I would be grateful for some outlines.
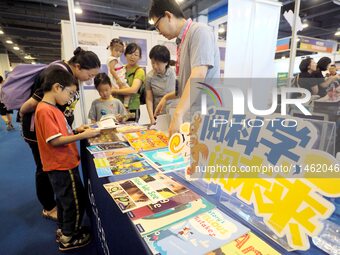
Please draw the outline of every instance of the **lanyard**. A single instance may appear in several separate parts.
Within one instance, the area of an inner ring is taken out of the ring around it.
[[[178,77],[179,73],[180,59],[181,48],[184,41],[187,33],[192,23],[192,21],[190,18],[189,21],[183,33],[182,37],[181,42],[177,47],[177,53],[176,70],[176,74]]]

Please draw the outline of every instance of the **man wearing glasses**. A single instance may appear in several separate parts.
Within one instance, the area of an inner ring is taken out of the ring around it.
[[[184,119],[189,121],[185,115],[188,111],[190,107],[190,80],[194,78],[206,79],[219,78],[220,74],[219,66],[220,62],[219,50],[216,43],[216,39],[211,28],[204,24],[194,22],[190,19],[185,19],[184,15],[179,6],[176,0],[153,0],[149,13],[149,17],[153,22],[155,27],[158,32],[169,40],[176,38],[177,48],[176,73],[179,83],[175,93],[171,93],[174,98],[176,94],[180,98],[170,124],[169,131],[170,135],[178,131]]]

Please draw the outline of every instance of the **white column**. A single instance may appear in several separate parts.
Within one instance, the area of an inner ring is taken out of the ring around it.
[[[225,68],[225,77],[274,77],[274,60],[280,17],[280,13],[281,3],[276,1],[264,0],[228,0],[228,22],[226,46],[227,45]]]
[[[5,80],[5,71],[11,71],[9,59],[8,54],[0,54],[0,74]]]

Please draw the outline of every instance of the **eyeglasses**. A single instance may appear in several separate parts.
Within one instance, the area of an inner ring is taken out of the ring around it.
[[[77,93],[77,91],[74,91],[69,88],[64,86],[60,84],[58,85],[64,90],[68,92],[69,96],[69,97],[73,98]]]
[[[158,25],[160,21],[165,15],[164,13],[163,15],[158,18],[154,25],[155,28],[158,33],[159,31]]]

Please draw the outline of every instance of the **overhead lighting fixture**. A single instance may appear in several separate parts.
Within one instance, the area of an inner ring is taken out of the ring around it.
[[[179,5],[181,3],[185,0],[176,0]]]
[[[9,44],[13,44],[13,41],[9,40],[6,40],[6,43]]]
[[[340,36],[340,29],[339,27],[335,33],[335,36]]]
[[[149,19],[148,22],[150,25],[154,25],[154,21],[151,19]]]
[[[308,21],[306,19],[303,21],[302,28],[304,29],[308,27],[309,27]]]
[[[16,46],[14,46],[13,49],[16,50],[20,50],[20,48]]]
[[[31,64],[33,64],[33,65],[37,63],[34,61],[32,61]]]
[[[225,32],[225,28],[224,25],[220,25],[219,30],[218,28],[218,33],[221,34]]]
[[[80,2],[76,2],[74,8],[74,12],[77,14],[82,14],[83,12],[83,11],[79,3]]]
[[[35,58],[30,55],[27,55],[23,57],[26,59],[31,60],[37,59]]]
[[[286,56],[284,55],[280,58],[282,59],[286,59]]]
[[[0,30],[0,35],[4,34],[3,30]]]

